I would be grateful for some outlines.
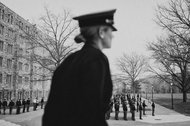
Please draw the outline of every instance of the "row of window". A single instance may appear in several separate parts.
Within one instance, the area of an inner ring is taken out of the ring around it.
[[[12,44],[8,44],[6,50],[7,53],[9,54],[13,54],[13,45]],[[4,48],[4,42],[0,40],[0,51],[3,52]],[[24,49],[20,48],[19,47],[17,55],[20,56],[24,55],[23,54],[23,50]],[[26,51],[26,55],[29,55],[29,51],[27,49]]]
[[[5,21],[6,19],[6,23],[7,22],[11,24],[13,24],[13,14],[9,13],[11,12],[5,13],[5,11],[1,6],[0,8],[0,19]]]
[[[8,23],[13,24],[14,22],[14,18],[13,13],[7,12],[5,12],[4,7],[3,9],[0,5],[0,20],[2,20]],[[20,20],[15,19],[15,24],[19,26],[20,28],[24,28],[22,27],[24,26],[22,21]],[[29,28],[27,25],[26,28],[27,32],[29,29]]]
[[[7,51],[6,49],[7,53],[12,54],[13,54],[13,45],[9,44],[7,46]],[[4,42],[0,40],[0,51],[3,51],[4,49]]]
[[[4,36],[5,35],[7,38],[9,38],[9,39],[11,38],[11,39],[14,39],[15,36],[14,36],[14,32],[12,28],[8,28],[7,30],[5,29],[5,26],[3,24],[0,24],[0,35]],[[6,30],[6,31],[5,30]]]
[[[12,75],[7,74],[6,77],[6,81],[5,79],[6,83],[7,84],[11,84],[12,80]],[[4,74],[0,73],[0,83],[3,83],[3,75]]]
[[[10,59],[7,59],[7,69],[11,69],[12,67],[13,62],[12,64],[13,61]],[[22,70],[21,71],[23,70],[23,63],[22,62],[18,62],[18,70]],[[25,71],[28,72],[29,70],[29,64],[27,63],[24,64],[25,66]],[[4,66],[3,65],[3,57],[0,57],[0,67]]]
[[[19,28],[24,29],[28,34],[30,29],[29,26],[26,25],[25,27],[23,22],[24,21],[22,21],[19,19],[14,18],[13,13],[7,12],[5,12],[4,8],[0,6],[0,20],[2,20],[6,22],[6,23],[13,24],[17,25]]]
[[[26,77],[18,76],[18,84],[22,84],[24,80],[24,83],[27,84],[29,83],[29,77]],[[6,76],[5,83],[7,84],[11,84],[12,82],[12,75],[8,74]],[[4,74],[0,73],[0,84],[4,83],[3,82],[3,75]]]

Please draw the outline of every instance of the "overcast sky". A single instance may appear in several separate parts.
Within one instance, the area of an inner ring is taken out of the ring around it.
[[[155,17],[155,11],[157,4],[165,4],[167,0],[1,0],[1,2],[21,16],[25,19],[29,19],[31,23],[39,19],[40,15],[44,15],[44,6],[48,6],[54,13],[61,13],[63,8],[71,10],[72,14],[77,16],[78,15],[99,11],[111,9],[116,8],[117,10],[115,14],[115,25],[118,30],[117,32],[114,32],[114,37],[113,41],[112,48],[104,51],[110,61],[112,72],[117,72],[114,66],[116,58],[120,56],[124,53],[130,54],[131,52],[135,52],[143,55],[150,56],[150,52],[146,49],[147,42],[154,41],[157,35],[158,36],[162,33],[161,29],[156,24],[153,20]]]

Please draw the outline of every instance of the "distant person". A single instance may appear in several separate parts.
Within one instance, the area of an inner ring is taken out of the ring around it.
[[[29,112],[30,104],[30,98],[28,98],[26,102],[27,112]]]
[[[23,113],[25,113],[26,103],[25,99],[23,99],[22,102],[23,109]]]
[[[21,104],[21,99],[18,99],[16,102],[16,114],[20,114],[20,110],[22,103]]]
[[[153,101],[151,107],[152,105],[152,116],[155,116],[155,103]]]
[[[123,115],[124,113],[123,119],[126,120],[127,120],[127,114],[128,108],[127,107],[127,103],[128,102],[124,101],[122,107],[123,105]]]
[[[36,97],[34,100],[33,98],[33,110],[36,111],[38,104],[37,106],[38,102]]]
[[[105,11],[98,13],[89,14],[72,18],[79,22],[80,34],[75,37],[75,41],[78,43],[84,42],[84,46],[80,50],[73,53],[66,58],[57,68],[54,72],[52,80],[50,93],[48,99],[45,109],[42,121],[42,126],[55,126],[59,125],[70,126],[108,126],[105,118],[105,114],[108,110],[113,87],[111,77],[108,59],[104,54],[102,50],[106,48],[111,48],[111,42],[113,37],[112,32],[117,30],[113,25],[114,24],[113,15],[116,10]]]
[[[0,100],[0,113],[1,115],[2,103],[1,98]]]
[[[8,107],[9,105],[9,114],[12,114],[12,110],[15,104],[12,99],[11,102],[10,100]]]
[[[138,113],[139,107],[139,101],[137,100],[136,104],[137,102],[137,109],[136,109]]]
[[[143,120],[142,119],[142,112],[143,108],[141,102],[139,105],[139,119]]]
[[[132,117],[131,118],[134,122],[135,120],[135,111],[136,107],[135,109],[135,103],[132,101],[131,105],[130,103],[131,115]]]
[[[115,113],[115,119],[118,120],[119,118],[119,112],[120,104],[119,100],[114,103]]]
[[[146,106],[147,106],[145,102],[145,101],[144,99],[142,104],[143,110],[143,115],[147,115],[145,114]]]
[[[2,104],[3,108],[3,113],[5,116],[6,112],[7,104],[7,100],[5,98]]]
[[[44,102],[44,98],[42,97],[40,102],[41,104],[41,109],[43,109]]]

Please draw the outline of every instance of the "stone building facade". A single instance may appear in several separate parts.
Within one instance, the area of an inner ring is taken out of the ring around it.
[[[31,45],[31,41],[26,37],[25,33],[21,30],[19,29],[24,29],[24,31],[28,32],[32,32],[32,30],[34,26],[26,20],[17,14],[0,2],[0,99],[4,99],[5,98],[9,100],[12,99],[32,98],[36,97],[40,98],[43,97],[47,97],[49,88],[49,82],[47,81],[43,81],[43,73],[46,72],[42,67],[34,62],[33,63],[32,56],[33,52],[34,54],[34,50],[30,49]]]

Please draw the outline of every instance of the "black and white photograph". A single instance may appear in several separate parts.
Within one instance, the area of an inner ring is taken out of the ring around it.
[[[0,0],[0,126],[190,126],[190,0]]]

